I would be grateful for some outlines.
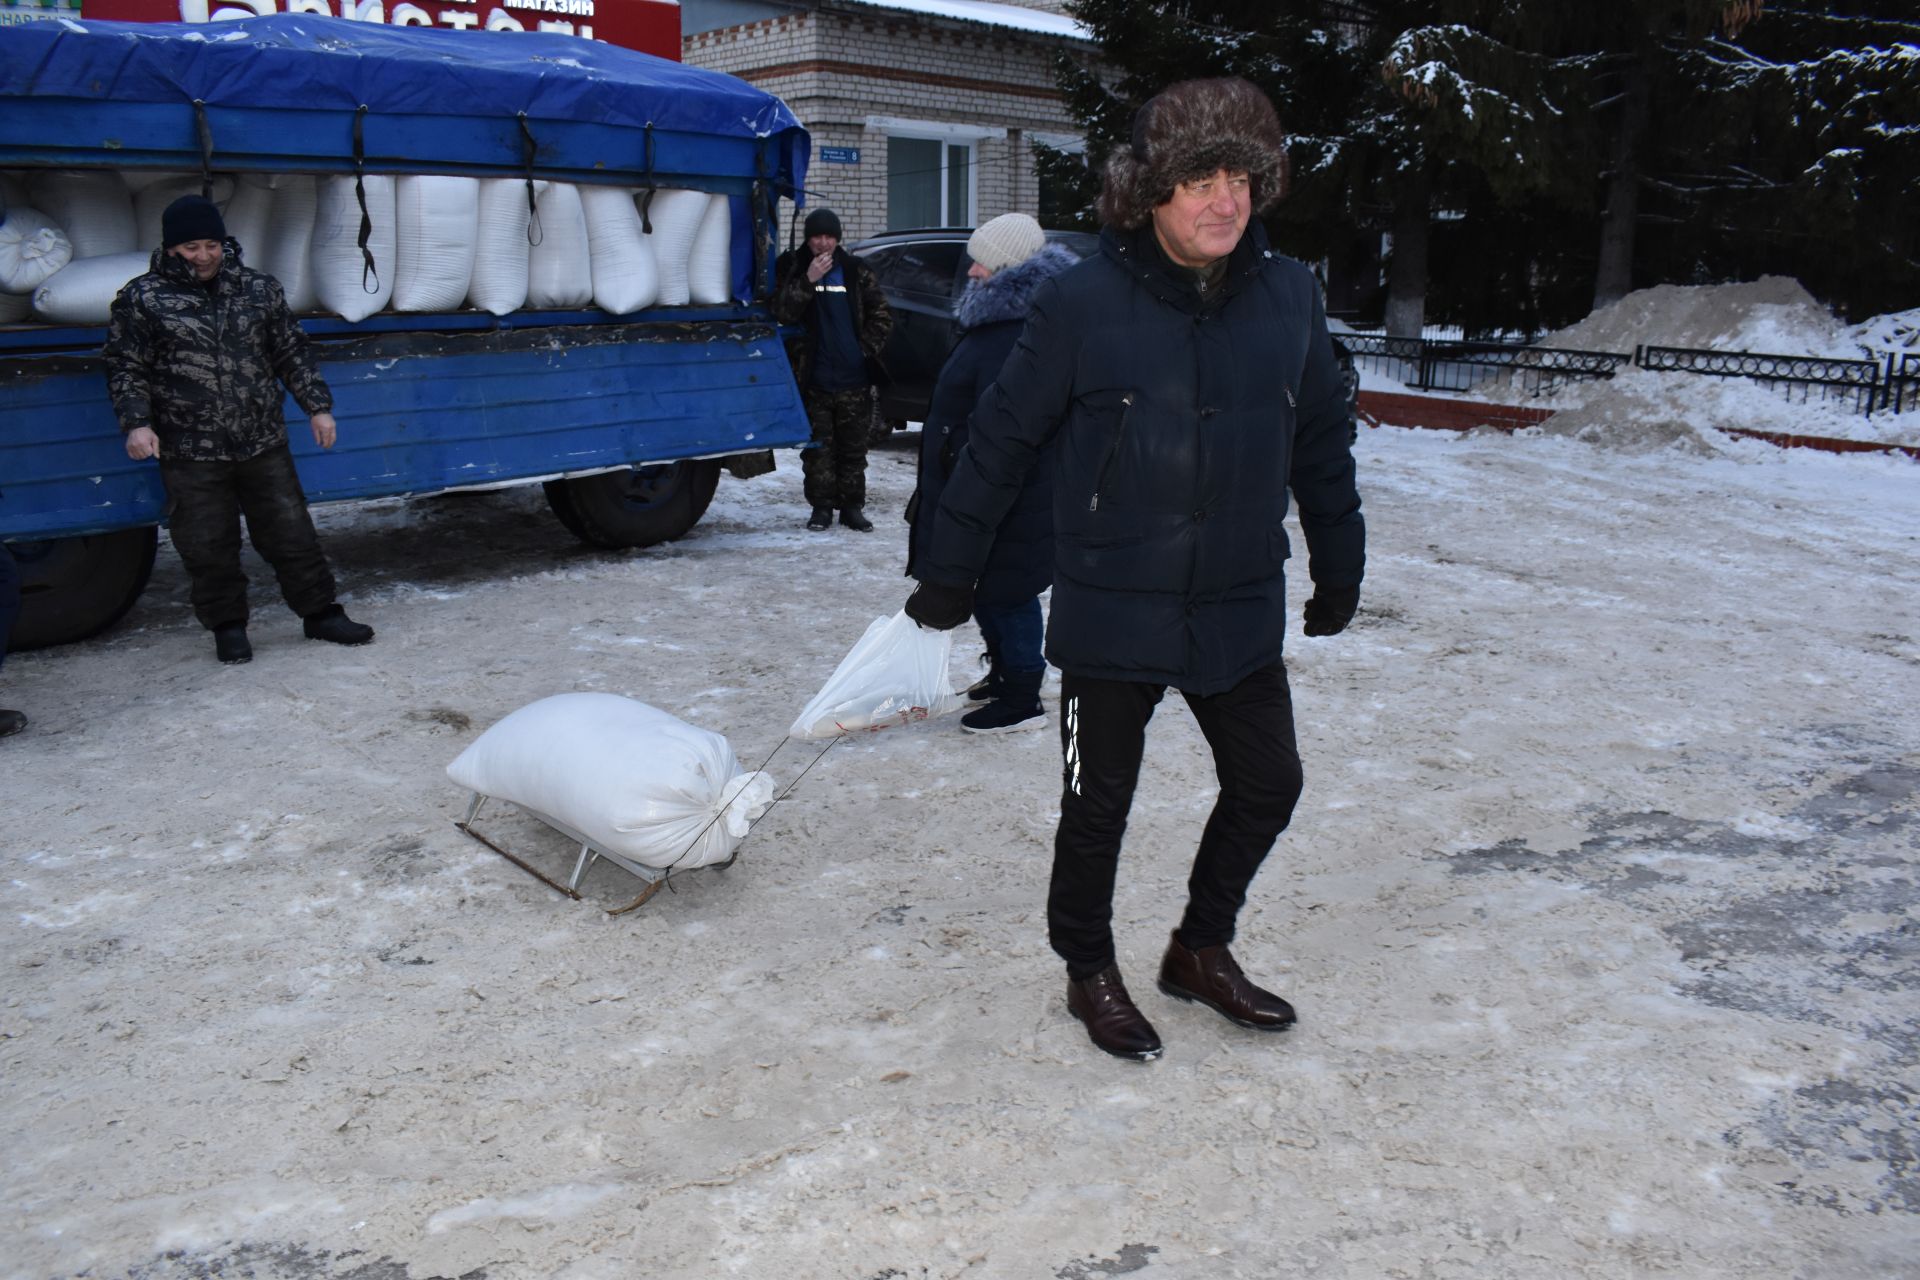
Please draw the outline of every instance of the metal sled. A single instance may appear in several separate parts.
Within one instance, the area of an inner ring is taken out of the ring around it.
[[[644,882],[647,886],[637,897],[623,906],[606,910],[611,917],[625,914],[642,906],[664,886],[675,869],[648,866],[595,846],[591,840],[565,823],[527,806],[514,804],[524,813],[567,837],[580,847],[572,873],[563,885],[474,828],[473,824],[485,802],[491,797],[475,792],[472,796],[464,819],[455,822],[456,828],[500,855],[547,886],[576,901],[583,899],[577,887],[595,861],[603,858]],[[726,870],[738,857],[738,848],[726,860],[690,870]]]

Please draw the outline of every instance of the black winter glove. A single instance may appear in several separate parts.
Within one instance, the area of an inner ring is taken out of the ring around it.
[[[951,630],[967,620],[972,615],[974,592],[972,586],[958,587],[922,581],[909,597],[904,607],[906,615],[923,628],[938,630]]]
[[[1331,636],[1339,633],[1347,627],[1356,612],[1359,598],[1359,587],[1318,587],[1304,607],[1304,633],[1309,637]]]

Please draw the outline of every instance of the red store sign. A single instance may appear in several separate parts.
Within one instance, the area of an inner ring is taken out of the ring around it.
[[[280,12],[307,13],[388,24],[475,30],[541,30],[590,38],[676,60],[680,57],[680,13],[678,0],[335,0],[81,0],[81,17],[116,21],[197,23],[268,15]]]

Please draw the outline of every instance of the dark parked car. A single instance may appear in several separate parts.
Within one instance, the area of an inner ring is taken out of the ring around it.
[[[848,246],[850,251],[866,259],[875,269],[894,315],[895,324],[882,358],[892,382],[880,390],[876,438],[924,419],[937,376],[959,335],[952,306],[965,285],[972,260],[965,250],[972,228],[930,228],[887,232]],[[1047,231],[1047,238],[1084,258],[1097,249],[1098,235],[1077,231]]]

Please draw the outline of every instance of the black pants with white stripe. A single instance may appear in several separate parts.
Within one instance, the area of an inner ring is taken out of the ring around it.
[[[1144,752],[1146,727],[1164,694],[1165,686],[1085,678],[1065,671],[1061,689],[1061,730],[1065,761],[1063,794],[1048,903],[1049,940],[1075,979],[1090,976],[1114,961],[1112,905],[1118,858]],[[1229,943],[1247,890],[1278,835],[1286,828],[1303,787],[1286,668],[1278,662],[1250,674],[1231,690],[1208,697],[1183,694],[1213,754],[1220,792],[1201,838],[1189,877],[1189,901],[1178,931],[1184,946],[1198,948]]]

